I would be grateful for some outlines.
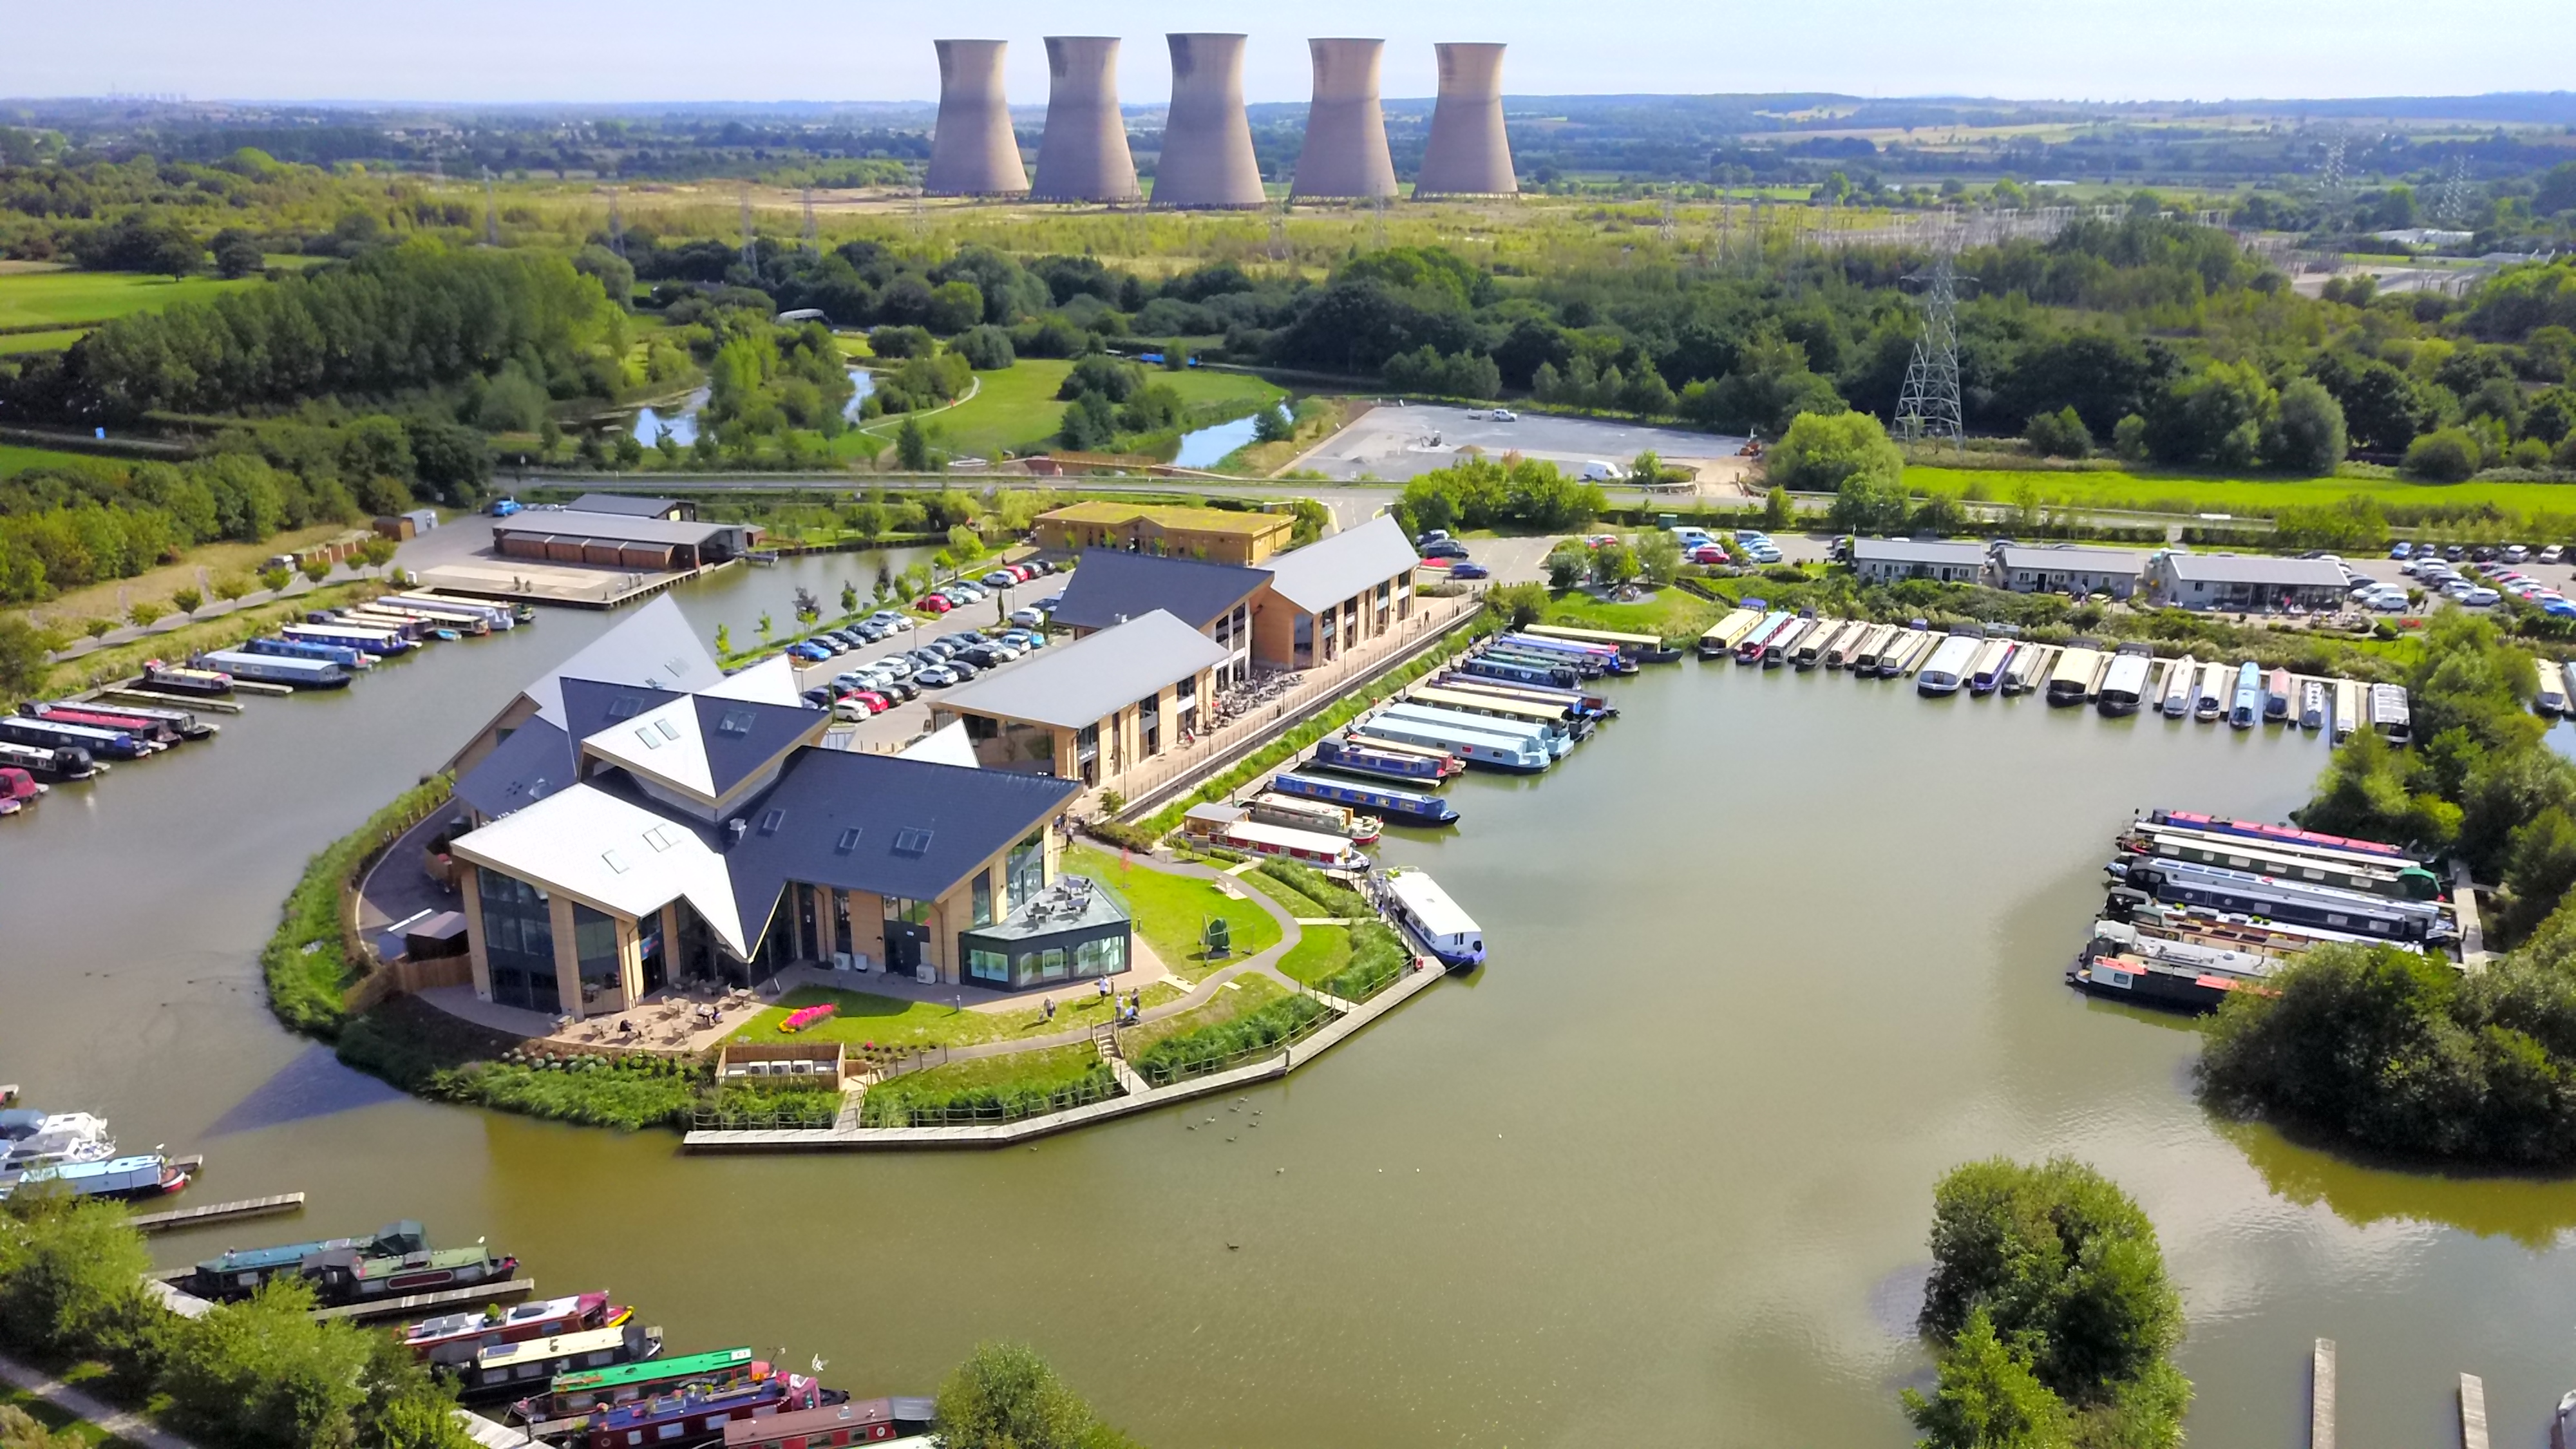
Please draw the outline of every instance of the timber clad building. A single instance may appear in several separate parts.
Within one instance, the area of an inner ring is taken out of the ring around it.
[[[1037,771],[1089,787],[1107,785],[1178,744],[1184,732],[1198,730],[1200,713],[1215,697],[1217,672],[1230,657],[1224,648],[1171,614],[1158,609],[1043,653],[1009,670],[946,692],[932,707],[933,727],[961,721],[980,763],[994,771]]]
[[[1129,967],[1130,926],[1123,909],[1081,880],[1059,880],[1062,816],[1080,787],[1044,774],[991,771],[920,757],[843,752],[820,744],[829,716],[794,699],[792,673],[765,665],[698,692],[560,673],[540,681],[467,748],[455,791],[479,827],[453,841],[477,995],[503,1005],[576,1018],[617,1011],[682,978],[751,982],[793,963],[897,971],[919,980],[1007,988],[1115,974]],[[597,665],[670,651],[647,612],[585,651]],[[695,661],[681,656],[652,663],[659,675],[694,676]],[[614,650],[601,647],[638,622],[649,626]]]
[[[694,569],[731,560],[755,549],[761,531],[754,525],[695,521],[617,512],[531,509],[493,523],[494,549],[504,557],[558,563],[596,565],[657,572]]]
[[[1041,549],[1071,553],[1099,549],[1254,566],[1288,546],[1295,526],[1289,515],[1183,506],[1132,504],[1094,499],[1057,509],[1035,519],[1036,542]]]

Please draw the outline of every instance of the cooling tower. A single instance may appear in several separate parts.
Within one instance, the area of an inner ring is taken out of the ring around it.
[[[1170,104],[1152,199],[1156,207],[1193,208],[1257,208],[1267,203],[1245,111],[1242,76],[1244,34],[1176,33],[1168,36],[1173,79]]]
[[[1047,37],[1051,91],[1031,199],[1053,201],[1130,202],[1142,198],[1117,99],[1115,75],[1119,39],[1102,37]]]
[[[1291,196],[1303,198],[1390,198],[1398,193],[1379,97],[1383,40],[1368,39],[1310,39],[1314,77],[1312,101]]]
[[[1505,46],[1493,43],[1437,44],[1439,78],[1437,99],[1415,195],[1514,195],[1518,190],[1505,129],[1501,98],[1501,67]]]
[[[1029,184],[1007,109],[1003,73],[1006,42],[997,40],[936,40],[941,77],[941,97],[924,188],[931,195],[972,196],[1010,195],[1028,191]]]

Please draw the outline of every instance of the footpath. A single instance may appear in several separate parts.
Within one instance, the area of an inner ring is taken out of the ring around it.
[[[198,1449],[193,1442],[162,1430],[137,1413],[113,1407],[53,1377],[5,1357],[0,1357],[0,1380],[128,1443],[146,1449]]]

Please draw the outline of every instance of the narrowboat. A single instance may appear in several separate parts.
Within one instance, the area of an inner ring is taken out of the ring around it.
[[[2095,996],[2193,1012],[2212,1011],[2236,990],[2266,990],[2262,983],[2278,966],[2277,960],[2256,953],[2141,936],[2125,923],[2105,919],[2096,923],[2095,936],[2066,975],[2067,983]]]
[[[783,1372],[757,1376],[738,1383],[702,1388],[688,1384],[671,1393],[633,1400],[589,1415],[585,1424],[560,1442],[582,1449],[625,1449],[631,1445],[667,1446],[671,1449],[690,1449],[722,1443],[726,1425],[736,1420],[753,1421],[840,1401],[847,1396],[824,1390],[808,1376]]]
[[[2340,745],[2362,726],[2362,686],[2355,680],[2337,680],[2334,686],[2334,705],[2332,719],[2331,743]]]
[[[567,1373],[651,1360],[660,1354],[664,1337],[659,1329],[624,1320],[613,1326],[498,1343],[477,1351],[458,1373],[458,1396],[470,1402],[496,1402]]]
[[[2390,684],[2373,684],[2368,692],[2369,725],[2392,745],[2402,746],[2411,742],[2411,713],[2407,691],[2401,686]]]
[[[235,1251],[199,1263],[179,1282],[185,1291],[213,1301],[247,1296],[263,1283],[279,1276],[301,1276],[313,1285],[317,1300],[327,1305],[381,1300],[511,1279],[519,1265],[514,1257],[492,1254],[484,1246],[433,1251],[419,1223],[402,1221],[370,1237],[309,1242],[261,1250]]]
[[[2315,884],[2398,899],[2433,900],[2441,893],[2438,878],[2419,865],[2382,856],[2259,842],[2251,838],[2140,824],[2119,837],[2122,850],[2260,874],[2287,881]]]
[[[1937,697],[1955,694],[1971,674],[1974,662],[1983,651],[1985,641],[1972,636],[1955,634],[1942,639],[1933,650],[1917,677],[1918,694]]]
[[[1545,731],[1552,741],[1563,739],[1567,747],[1590,736],[1593,721],[1563,704],[1546,705],[1467,690],[1454,690],[1435,685],[1421,685],[1404,698],[1406,703],[1495,720],[1499,723],[1530,725]]]
[[[2301,683],[2298,723],[2302,729],[2312,731],[2322,729],[2327,722],[2329,705],[2327,687],[2324,681],[2311,679]]]
[[[1838,638],[1824,654],[1824,663],[1829,670],[1844,670],[1858,662],[1864,649],[1879,633],[1879,626],[1865,620],[1858,620]]]
[[[2111,862],[2105,870],[2120,882],[2165,901],[2244,913],[2387,939],[2416,942],[2445,940],[2454,933],[2443,908],[2438,902],[2395,900],[2181,861],[2135,859]]]
[[[5,1198],[20,1185],[49,1184],[68,1195],[133,1200],[169,1195],[185,1188],[191,1179],[191,1169],[158,1152],[29,1168],[19,1173],[0,1174],[0,1198]]]
[[[1273,791],[1257,796],[1246,809],[1253,822],[1341,836],[1360,846],[1374,843],[1381,837],[1383,822],[1377,817],[1360,813],[1340,805],[1317,799],[1300,798]]]
[[[1898,645],[1882,655],[1879,676],[1887,678],[1898,678],[1914,673],[1938,644],[1940,638],[1928,630],[1909,628],[1902,634]]]
[[[2074,706],[2093,700],[2097,694],[2096,684],[2105,665],[2100,650],[2071,644],[2060,657],[2047,681],[2046,700],[2052,706]]]
[[[279,634],[288,639],[345,645],[380,657],[411,652],[418,644],[396,630],[321,623],[290,623],[280,625]]]
[[[1365,738],[1445,751],[1471,765],[1522,773],[1537,773],[1553,763],[1553,757],[1544,746],[1479,731],[1463,731],[1382,713],[1360,723]]]
[[[105,1120],[89,1113],[51,1113],[25,1108],[0,1109],[0,1177],[33,1169],[107,1160],[116,1156],[116,1147]]]
[[[1269,788],[1276,793],[1298,798],[1325,801],[1355,809],[1369,809],[1385,819],[1408,825],[1444,825],[1456,822],[1461,814],[1444,799],[1410,791],[1284,772],[1274,777]]]
[[[95,702],[80,707],[106,710],[117,715],[164,722],[176,731],[181,738],[191,740],[207,738],[220,733],[221,725],[200,719],[194,711],[152,706]]]
[[[1327,737],[1316,744],[1313,760],[1315,765],[1373,777],[1407,781],[1436,786],[1462,767],[1454,756],[1417,751],[1374,747],[1349,737]]]
[[[244,651],[214,651],[204,656],[204,661],[218,665],[237,679],[285,685],[301,689],[345,688],[351,677],[343,666],[323,660],[276,657]]]
[[[51,721],[24,715],[0,716],[0,740],[43,749],[80,749],[95,758],[134,760],[158,752],[158,747],[127,732]]]
[[[514,628],[519,621],[511,607],[461,598],[454,598],[424,591],[388,594],[376,601],[379,606],[390,603],[422,613],[481,621],[490,629],[505,630]]]
[[[274,657],[320,660],[359,670],[373,668],[377,660],[374,656],[350,646],[270,637],[262,637],[245,642],[241,647],[243,652]]]
[[[1767,645],[1770,640],[1797,622],[1795,615],[1783,611],[1766,614],[1755,628],[1747,633],[1736,648],[1735,659],[1738,664],[1747,665],[1761,662]]]
[[[143,667],[142,683],[156,690],[209,697],[228,696],[234,692],[232,676],[220,671],[169,664],[159,661],[147,661]]]
[[[228,1249],[218,1257],[198,1262],[189,1272],[176,1280],[176,1285],[193,1296],[214,1302],[247,1297],[272,1278],[297,1273],[307,1257],[329,1250],[355,1247],[384,1252],[408,1252],[427,1245],[420,1223],[405,1221],[388,1225],[371,1236],[312,1241],[252,1250]]]
[[[1481,656],[1521,663],[1574,669],[1579,678],[1590,679],[1614,672],[1610,666],[1617,656],[1560,649],[1540,642],[1518,643],[1510,636],[1503,636],[1486,645]]]
[[[1704,632],[1698,644],[1698,651],[1704,659],[1729,653],[1763,617],[1759,610],[1739,608],[1730,612]]]
[[[2143,817],[2150,824],[2213,834],[2238,835],[2262,841],[2386,857],[2412,864],[2422,863],[2399,848],[2382,842],[2302,830],[2287,825],[2273,825],[2258,821],[2193,812],[2155,809]]]
[[[2192,711],[2200,666],[2192,656],[2186,654],[2174,662],[2165,679],[2161,708],[2165,717],[2178,719],[2188,717]]]
[[[1791,664],[1800,671],[1810,670],[1817,666],[1828,651],[1836,645],[1841,637],[1855,627],[1850,621],[1830,619],[1820,622],[1797,641],[1790,657]]]
[[[1592,661],[1613,674],[1631,674],[1637,671],[1636,662],[1620,649],[1613,646],[1544,635],[1534,630],[1501,636],[1500,643],[1525,651],[1531,650]]]
[[[2292,675],[2284,668],[2275,668],[2266,675],[2263,716],[2266,724],[2286,724],[2292,720],[2293,692]]]
[[[19,707],[20,715],[57,723],[126,732],[151,743],[167,747],[186,738],[172,721],[126,714],[102,707],[93,707],[74,702],[22,701]]]
[[[1345,837],[1312,830],[1260,823],[1247,818],[1215,825],[1209,837],[1214,844],[1249,854],[1287,859],[1319,868],[1358,872],[1369,870],[1372,862]]]
[[[61,780],[80,780],[92,778],[100,768],[85,749],[77,747],[54,747],[32,746],[0,738],[0,764]]]
[[[607,1293],[596,1292],[516,1305],[506,1309],[441,1315],[413,1325],[403,1331],[401,1341],[423,1362],[452,1367],[463,1366],[484,1350],[497,1345],[616,1327],[627,1322],[632,1309],[610,1303]]]
[[[1900,630],[1897,625],[1879,624],[1871,627],[1855,645],[1844,650],[1846,666],[1854,675],[1866,677],[1874,675],[1880,662],[1880,656],[1887,646],[1893,642]]]
[[[1477,653],[1462,660],[1457,669],[1466,675],[1515,683],[1555,686],[1574,686],[1581,677],[1571,666],[1519,661],[1509,657]]]
[[[388,598],[371,601],[364,614],[369,617],[387,617],[415,621],[427,627],[431,635],[452,640],[460,635],[487,636],[492,630],[492,624],[485,618],[456,615],[433,611]]]
[[[2044,684],[2056,646],[2025,644],[2018,647],[2006,664],[2001,693],[2009,697],[2023,695]]]
[[[2232,688],[2234,672],[2222,663],[2213,662],[2201,667],[2195,687],[2193,715],[2195,719],[2206,722],[2218,720],[2225,712],[2228,693]]]
[[[1992,694],[2000,688],[2008,662],[2017,646],[2012,640],[1989,639],[1979,651],[1970,668],[1968,686],[1972,695],[1983,696]]]
[[[1425,873],[1415,868],[1392,870],[1386,878],[1386,895],[1400,921],[1434,954],[1455,971],[1470,970],[1484,962],[1486,951],[1481,928]]]
[[[1524,632],[1534,637],[1564,641],[1597,648],[1607,648],[1632,661],[1660,663],[1677,661],[1682,651],[1667,646],[1659,636],[1576,627],[1532,624]]]
[[[2571,660],[2561,666],[2564,690],[2569,703],[2568,708],[2571,713],[2576,713],[2576,660]]]
[[[1524,741],[1551,759],[1560,758],[1573,747],[1570,735],[1545,725],[1437,706],[1399,702],[1388,705],[1369,720],[1371,728],[1382,728],[1390,721],[1407,721],[1496,739]]]
[[[417,645],[433,637],[438,628],[429,621],[412,615],[385,613],[369,607],[358,607],[308,617],[313,623],[384,632]]]
[[[2264,686],[2262,673],[2258,665],[2248,660],[2240,666],[2236,675],[2228,717],[2231,728],[2250,729],[2260,723],[2264,706]]]
[[[2117,717],[2136,713],[2149,692],[2149,676],[2154,661],[2150,649],[2144,644],[2131,643],[2120,645],[2109,661],[2096,696],[2097,711],[2106,716]]]
[[[2563,666],[2555,661],[2543,659],[2535,661],[2537,685],[2533,706],[2536,712],[2546,717],[2556,717],[2568,712],[2568,699],[2565,684],[2566,676]]]
[[[907,1434],[905,1424],[916,1430],[928,1429],[934,1410],[932,1400],[880,1398],[856,1400],[726,1425],[724,1449],[838,1449],[842,1446],[878,1443],[931,1447],[936,1441],[926,1435]]]
[[[1567,711],[1570,717],[1598,720],[1614,717],[1620,712],[1609,696],[1577,687],[1513,682],[1451,670],[1433,680],[1437,686],[1544,704],[1553,704]]]
[[[1803,639],[1826,627],[1826,622],[1808,617],[1797,617],[1766,640],[1759,663],[1765,669],[1774,669],[1788,663],[1794,650]]]
[[[769,1376],[772,1366],[755,1358],[750,1347],[735,1348],[639,1362],[602,1369],[569,1371],[555,1376],[545,1392],[513,1403],[512,1416],[534,1426],[562,1425],[565,1433],[582,1427],[582,1418],[605,1408],[656,1395],[676,1392],[688,1385],[710,1388]]]

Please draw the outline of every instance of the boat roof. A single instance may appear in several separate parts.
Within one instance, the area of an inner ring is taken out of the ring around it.
[[[1428,874],[1415,868],[1393,872],[1387,879],[1389,889],[1404,905],[1422,929],[1434,935],[1449,936],[1478,933],[1481,928]]]
[[[738,1421],[726,1425],[724,1443],[728,1446],[763,1444],[790,1438],[801,1438],[846,1427],[856,1430],[897,1422],[894,1402],[888,1397],[868,1400],[854,1400],[747,1421]],[[867,1440],[870,1436],[862,1432],[851,1435],[853,1443]]]
[[[477,1368],[496,1367],[524,1359],[547,1359],[622,1347],[626,1340],[627,1328],[619,1326],[496,1344],[482,1350],[474,1357]]]
[[[1374,800],[1397,802],[1413,806],[1427,806],[1439,797],[1379,785],[1335,779],[1322,779],[1290,772],[1284,772],[1274,777],[1274,785],[1291,782],[1304,787],[1345,791]]]
[[[753,1350],[746,1346],[557,1375],[550,1388],[555,1393],[583,1391],[686,1377],[701,1373],[754,1366]]]
[[[1226,834],[1285,848],[1336,856],[1352,850],[1351,842],[1343,836],[1251,821],[1247,819],[1228,823]]]

